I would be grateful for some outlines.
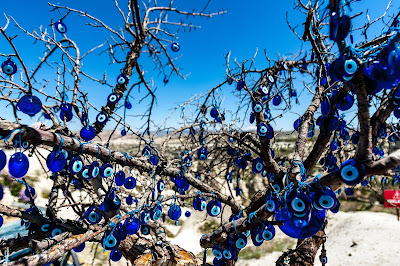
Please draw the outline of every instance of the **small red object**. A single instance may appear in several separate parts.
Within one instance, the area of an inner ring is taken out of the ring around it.
[[[385,201],[384,204],[386,208],[394,208],[395,206],[400,207],[400,190],[384,190],[384,197]]]

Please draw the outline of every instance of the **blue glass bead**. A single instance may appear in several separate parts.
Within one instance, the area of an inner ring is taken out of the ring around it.
[[[0,183],[0,200],[2,200],[4,195],[4,189],[2,185]]]
[[[87,127],[83,127],[80,131],[80,136],[83,140],[87,142],[92,140],[96,135],[96,131],[93,126],[85,126]]]
[[[350,196],[354,195],[354,191],[353,188],[346,188],[345,190],[345,194],[349,196]]]
[[[55,27],[56,31],[57,31],[62,34],[65,34],[67,31],[67,26],[60,20],[55,23]]]
[[[214,199],[210,201],[209,202],[207,205],[207,212],[210,216],[214,217],[219,215],[220,214],[222,209],[221,204],[222,203],[218,201]]]
[[[125,108],[127,109],[131,109],[132,107],[132,105],[130,101],[128,100],[126,100],[125,103]]]
[[[119,246],[121,239],[121,238],[117,230],[113,230],[115,231],[106,231],[106,232],[103,237],[103,247],[107,250],[111,250],[115,249]]]
[[[251,231],[251,238],[254,246],[260,246],[264,241],[263,237],[262,236],[262,229],[259,227],[254,227]]]
[[[190,217],[191,216],[191,212],[190,211],[186,211],[185,214],[186,217]]]
[[[46,160],[46,163],[48,168],[51,172],[55,173],[59,172],[65,168],[66,164],[66,159],[63,153],[57,150],[53,150],[48,156]]]
[[[340,171],[340,178],[345,184],[350,185],[355,185],[361,182],[363,179],[366,173],[366,168],[364,164],[354,159],[349,159],[342,164]]]
[[[17,71],[17,66],[10,58],[3,62],[1,66],[3,73],[10,76],[16,73]]]
[[[121,136],[125,136],[127,133],[126,129],[125,128],[121,130]]]
[[[72,249],[76,252],[80,252],[84,250],[85,246],[85,242],[83,242],[83,243]]]
[[[263,106],[261,102],[254,102],[253,105],[253,111],[256,113],[258,113],[263,111]]]
[[[153,154],[152,154],[149,159],[150,163],[154,165],[157,165],[159,160],[158,159],[157,155]]]
[[[302,118],[301,117],[296,120],[295,121],[293,125],[295,131],[298,131],[298,127],[299,127],[302,121]]]
[[[280,202],[278,198],[273,194],[271,194],[267,197],[266,202],[266,210],[271,213],[275,213],[279,208],[280,206]]]
[[[85,167],[84,165],[80,173],[79,174],[80,177],[86,180],[89,179],[89,166],[86,165]]]
[[[354,98],[351,94],[347,94],[343,99],[338,100],[338,102],[336,104],[337,109],[344,111],[348,110],[353,106],[354,102]]]
[[[268,91],[269,93],[268,87],[264,85],[260,85],[259,88],[260,93],[265,96],[266,95],[268,95]]]
[[[100,168],[100,175],[105,178],[107,178],[111,177],[114,172],[113,169],[112,165],[108,163],[104,163]]]
[[[268,224],[264,229],[262,232],[262,236],[264,240],[265,241],[269,241],[273,239],[275,235],[275,228],[270,224]]]
[[[252,112],[250,115],[249,121],[251,124],[254,123],[255,119],[255,114]]]
[[[129,80],[126,74],[123,73],[121,74],[117,77],[117,83],[121,85],[128,83]]]
[[[266,74],[267,81],[270,83],[274,83],[275,81],[274,77],[270,74]]]
[[[119,250],[115,249],[113,250],[112,250],[110,254],[110,259],[115,262],[121,261],[119,260],[122,258],[122,254]]]
[[[183,160],[183,164],[187,167],[191,167],[193,163],[192,161],[192,157],[188,155],[189,156],[184,157]]]
[[[295,190],[292,190],[286,197],[287,207],[288,211],[295,216],[300,218],[305,217],[309,214],[312,208],[312,202],[309,196],[303,193],[298,193],[297,194]]]
[[[219,116],[219,112],[217,108],[215,107],[213,107],[210,111],[210,116],[214,118],[217,118]]]
[[[132,205],[133,203],[133,198],[130,194],[126,199],[126,203],[129,205]]]
[[[68,112],[60,111],[60,118],[63,122],[65,118],[66,122],[68,122],[72,120],[73,116],[72,112]]]
[[[142,224],[143,225],[148,223],[150,219],[150,215],[151,215],[149,211],[147,210],[143,211],[140,214],[140,224]]]
[[[219,260],[223,258],[223,256],[222,251],[218,245],[217,245],[212,248],[212,252],[215,257],[215,259]]]
[[[345,70],[347,74],[353,75],[357,70],[358,67],[356,63],[353,59],[347,59],[349,60],[345,60],[344,66],[344,70]]]
[[[90,179],[94,179],[95,178],[99,175],[100,171],[100,166],[98,162],[99,161],[95,161],[91,163],[88,170],[88,175]]]
[[[159,219],[160,217],[161,219],[162,211],[162,207],[159,205],[157,205],[153,207],[150,212],[150,218],[155,221]]]
[[[115,93],[111,93],[107,98],[107,102],[109,105],[113,105],[117,104],[119,100],[119,96]]]
[[[147,225],[141,225],[140,230],[143,235],[149,235],[150,233],[150,227]]]
[[[157,184],[157,190],[160,194],[163,190],[164,192],[165,186],[165,184],[163,180],[159,180]]]
[[[122,171],[118,171],[115,176],[115,184],[118,186],[122,186],[124,184],[125,180],[125,175],[124,171],[120,170]]]
[[[7,158],[5,152],[2,150],[0,150],[0,171],[3,170],[6,165],[7,162]]]
[[[29,194],[30,194],[33,199],[36,195],[36,192],[34,188],[29,186],[29,193],[27,189],[25,189],[24,193],[26,197],[30,198],[28,197],[30,197]]]
[[[61,111],[66,112],[72,112],[72,105],[68,103],[64,102],[60,105],[60,107]]]
[[[29,116],[33,116],[37,114],[41,110],[42,106],[42,104],[39,98],[35,96],[31,95],[24,95],[24,96],[20,98],[17,104],[17,110],[29,115]]]
[[[358,144],[360,136],[358,132],[356,132],[352,135],[351,140],[353,144]]]
[[[290,213],[287,208],[282,208],[276,213],[275,217],[277,221],[283,221],[284,224],[279,226],[282,232],[289,236],[293,238],[299,239],[303,239],[308,238],[316,234],[320,230],[324,223],[325,217],[326,215],[325,210],[320,210],[312,209],[310,213],[304,217],[299,218],[290,215]]]
[[[102,214],[101,214],[96,206],[89,206],[85,212],[85,219],[86,219],[88,223],[93,224],[97,224],[101,221],[102,217]]]
[[[83,162],[80,156],[77,156],[73,158],[69,161],[69,169],[71,173],[75,174],[79,174],[83,169]]]
[[[197,156],[199,160],[206,160],[207,158],[208,152],[207,147],[203,146],[198,150],[197,151]]]
[[[109,119],[107,113],[106,113],[102,111],[102,112],[99,113],[96,117],[96,122],[99,124],[103,124],[107,123],[108,119]]]
[[[137,233],[139,229],[140,225],[139,219],[135,217],[132,217],[128,219],[124,222],[124,225],[126,229],[127,234],[132,235]]]
[[[278,106],[281,102],[282,100],[280,95],[276,95],[273,99],[273,102],[272,102],[274,106]]]
[[[235,243],[236,248],[241,249],[243,249],[247,244],[247,238],[244,234],[240,233],[241,234],[238,234],[236,238],[234,243]]]
[[[133,176],[129,176],[131,177],[126,178],[124,182],[124,187],[127,189],[132,189],[136,187],[136,180]]]
[[[178,52],[180,50],[180,46],[177,42],[173,42],[171,45],[171,50],[174,52]]]
[[[152,156],[151,155],[151,151],[150,147],[146,146],[142,151],[142,155],[148,157]]]
[[[253,160],[252,169],[253,173],[257,174],[262,172],[264,169],[264,164],[263,160],[259,157]]]
[[[244,79],[243,81],[242,79],[238,81],[237,84],[236,90],[239,91],[243,89],[245,85]]]
[[[168,215],[170,219],[175,221],[179,219],[181,216],[181,209],[178,205],[174,204],[170,207],[170,208],[168,212]]]

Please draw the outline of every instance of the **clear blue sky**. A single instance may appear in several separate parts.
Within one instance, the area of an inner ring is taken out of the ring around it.
[[[263,57],[264,48],[272,59],[277,59],[277,54],[284,55],[294,54],[301,50],[302,44],[286,25],[286,12],[289,11],[289,19],[294,25],[304,23],[305,15],[293,9],[293,0],[275,1],[263,1],[215,0],[210,3],[208,10],[217,10],[226,9],[229,13],[210,19],[196,19],[191,21],[203,28],[190,32],[182,32],[178,33],[181,50],[176,54],[182,56],[177,63],[183,70],[183,74],[191,73],[187,79],[183,80],[178,77],[172,77],[167,85],[162,84],[163,77],[154,72],[150,61],[144,55],[139,59],[147,71],[146,78],[153,77],[157,91],[157,103],[153,118],[157,122],[163,122],[171,108],[189,98],[195,94],[202,93],[220,83],[225,79],[224,55],[230,51],[232,61],[235,57],[239,62],[251,57],[259,48],[259,55],[256,62],[259,68],[267,67],[267,63]],[[34,1],[21,0],[2,2],[2,12],[14,17],[20,25],[31,31],[42,26],[50,30],[50,21],[60,19],[58,12],[49,12],[51,8],[47,5],[47,1]],[[80,48],[82,54],[92,47],[101,43],[110,36],[105,30],[88,27],[83,24],[89,21],[74,14],[70,14],[65,21],[68,27],[67,36],[75,41]],[[59,0],[52,3],[64,5],[85,11],[99,18],[111,26],[115,28],[123,24],[120,16],[114,5],[114,0],[83,1],[73,0]],[[26,38],[23,33],[11,25],[8,32],[10,36],[18,34],[15,42],[28,68],[31,69],[38,63],[44,49],[41,44],[34,44],[33,40]],[[85,59],[83,69],[89,74],[101,78],[105,70],[109,80],[114,80],[123,66],[118,64],[110,66],[108,56],[98,54],[102,49]],[[106,101],[107,95],[111,92],[110,88],[83,79],[81,85],[89,94],[89,98],[94,105],[100,108]],[[388,1],[365,0],[352,5],[353,10],[350,14],[365,12],[366,8],[370,8],[370,18],[374,19],[380,16],[384,11]],[[290,114],[288,118],[278,121],[277,129],[291,130],[293,121],[297,118],[297,114]],[[181,9],[192,10],[194,3],[199,7],[208,1],[187,1],[182,0],[173,2]],[[134,114],[141,113],[147,107],[147,101],[138,106],[139,94],[132,102],[134,106],[127,114]],[[301,105],[293,108],[293,113],[301,113],[310,101],[310,96],[305,93],[300,98]],[[232,108],[235,104],[229,90],[234,88],[223,87],[227,101],[223,108]],[[12,53],[11,49],[0,36],[0,53]],[[353,20],[354,27],[362,26],[365,20],[365,15]],[[54,72],[46,71],[38,76],[41,78],[55,79]],[[29,123],[36,121],[38,117],[30,119],[21,113],[20,117],[26,117],[22,122]],[[389,14],[399,11],[399,3],[395,1],[394,6]],[[80,128],[80,123],[76,120],[71,126],[73,130]],[[128,121],[132,124],[138,123],[137,119],[129,117]],[[174,125],[179,118],[177,114],[170,122]],[[89,114],[92,122],[97,113],[93,112]],[[1,16],[0,22],[3,27],[6,20]],[[376,29],[372,29],[370,37],[377,33]],[[2,115],[7,119],[11,112]],[[122,8],[127,1],[120,1]],[[303,33],[301,24],[298,32]],[[0,107],[4,107],[4,103],[0,103]],[[308,48],[307,43],[303,48]],[[298,91],[304,90],[300,87]]]

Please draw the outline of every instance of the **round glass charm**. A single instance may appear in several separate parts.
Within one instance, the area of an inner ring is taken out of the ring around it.
[[[87,142],[87,141],[91,141],[96,135],[96,131],[93,126],[85,126],[87,127],[83,127],[80,131],[80,135],[83,140]]]
[[[284,208],[279,210],[275,216],[277,221],[283,221],[283,225],[279,226],[282,232],[289,236],[293,238],[299,239],[303,239],[308,238],[315,235],[322,227],[324,223],[325,217],[325,210],[319,210],[313,209],[307,216],[299,218],[294,216],[289,212],[287,208]]]
[[[175,42],[171,44],[171,50],[174,52],[178,52],[180,49],[180,45],[176,42]]]
[[[96,119],[96,122],[99,124],[103,124],[107,123],[108,119],[109,119],[107,113],[103,112],[101,112],[97,115]]]
[[[42,106],[42,104],[39,98],[35,96],[31,95],[25,95],[21,98],[20,98],[17,104],[17,109],[22,112],[29,115],[29,116],[33,116],[37,114],[41,110]]]
[[[11,156],[8,165],[9,172],[13,177],[18,178],[20,178],[24,176],[27,172],[29,168],[29,161],[26,155],[22,153],[18,152]]]
[[[7,162],[7,158],[5,152],[2,150],[0,150],[0,171],[3,170]]]
[[[175,221],[179,219],[181,215],[181,209],[178,205],[174,204],[170,207],[170,208],[168,212],[168,217],[169,215],[170,219]]]
[[[63,34],[67,32],[67,26],[60,20],[55,23],[55,28],[59,33]]]
[[[61,172],[59,171],[63,170],[66,164],[66,160],[63,153],[57,150],[53,150],[48,156],[46,160],[46,163],[49,170],[54,173]]]
[[[17,67],[15,63],[10,59],[7,59],[7,60],[3,62],[1,66],[2,70],[5,74],[10,76],[16,73],[17,69]]]

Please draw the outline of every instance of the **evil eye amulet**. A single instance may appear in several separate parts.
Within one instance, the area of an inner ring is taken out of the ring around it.
[[[205,146],[201,147],[197,152],[197,155],[199,160],[206,160],[207,158],[208,152],[206,147]]]
[[[109,105],[113,105],[117,104],[119,100],[119,96],[115,93],[111,93],[107,98],[107,102]]]
[[[99,124],[103,124],[107,123],[108,119],[109,119],[108,114],[104,112],[100,112],[96,117],[96,122]]]
[[[237,238],[235,242],[235,244],[236,248],[240,249],[244,248],[247,244],[247,237],[243,234],[238,234]]]
[[[99,175],[100,171],[100,166],[98,162],[96,161],[94,161],[94,163],[93,161],[89,167],[88,172],[89,178],[91,178],[91,179],[95,178]]]
[[[147,225],[141,225],[141,226],[140,230],[143,235],[149,235],[150,233],[150,227]]]
[[[131,177],[126,178],[124,182],[124,187],[127,189],[132,189],[136,187],[136,180],[133,176],[129,176]]]
[[[280,95],[276,95],[273,99],[273,102],[272,102],[274,106],[278,106],[281,102],[282,100]]]
[[[115,249],[119,246],[121,239],[120,235],[119,234],[116,230],[112,231],[108,231],[104,234],[103,241],[103,247],[107,250],[111,250]]]
[[[60,20],[55,23],[55,28],[59,33],[64,34],[67,32],[67,26]]]
[[[126,84],[129,80],[126,74],[123,73],[121,74],[117,77],[117,83],[121,85]]]
[[[154,219],[154,221],[159,219],[160,217],[161,219],[162,211],[162,207],[159,205],[155,205],[157,206],[154,206],[150,213],[150,216],[153,221]]]
[[[220,202],[216,200],[211,200],[207,205],[207,212],[210,216],[214,217],[219,215],[221,212],[222,207],[221,206],[221,202]]]
[[[96,131],[93,126],[85,126],[87,127],[83,127],[80,131],[80,136],[83,140],[87,142],[88,141],[92,140],[96,135]]]
[[[181,209],[178,205],[174,204],[170,207],[170,208],[168,212],[168,215],[171,220],[177,221],[181,216]]]
[[[253,173],[257,174],[262,172],[264,169],[264,164],[263,160],[259,157],[253,160],[252,169]]]
[[[71,173],[75,174],[79,174],[83,169],[83,162],[80,156],[77,156],[73,158],[69,161],[69,169]]]
[[[21,98],[20,98],[17,104],[17,110],[29,115],[29,116],[33,116],[37,114],[41,110],[42,106],[42,104],[39,98],[35,96],[31,95],[25,95]]]
[[[159,160],[158,161],[158,156],[154,154],[150,156],[149,160],[151,164],[156,165],[158,164]]]
[[[177,42],[173,42],[171,45],[171,50],[174,52],[178,52],[180,50],[180,46]]]
[[[101,221],[102,217],[101,213],[98,211],[97,207],[93,206],[91,206],[86,210],[85,215],[85,219],[89,222],[87,223],[93,224],[97,224]]]
[[[262,238],[263,236],[264,241],[269,241],[273,239],[275,235],[275,228],[270,224],[268,224],[264,229],[262,233]]]
[[[113,169],[112,165],[108,163],[104,163],[100,168],[100,174],[103,178],[107,178],[111,177],[114,172]]]
[[[46,160],[46,163],[49,170],[54,173],[61,172],[59,171],[63,170],[66,164],[66,158],[65,158],[63,153],[57,150],[53,150],[48,156]]]
[[[124,225],[126,229],[127,234],[130,235],[136,234],[138,232],[140,225],[139,219],[135,217],[132,217],[128,219],[124,222]]]
[[[363,181],[364,177],[366,173],[366,168],[364,164],[354,159],[349,159],[342,164],[340,171],[340,178],[345,184],[350,185],[355,185]]]
[[[265,96],[266,95],[268,95],[268,87],[264,85],[260,85],[259,88],[260,93]]]
[[[7,60],[3,62],[1,66],[3,73],[10,76],[16,73],[17,69],[17,65],[10,59],[7,59]]]
[[[124,184],[125,180],[125,175],[124,171],[120,170],[122,171],[118,171],[115,176],[115,184],[118,186],[122,186]]]
[[[163,180],[159,180],[157,184],[157,190],[160,194],[163,190],[164,192],[165,186],[165,184]]]
[[[5,152],[2,150],[0,150],[0,171],[3,170],[6,165],[7,162],[7,158]]]
[[[253,105],[253,110],[255,113],[259,113],[259,112],[263,111],[263,106],[261,102],[254,102]]]
[[[115,262],[121,261],[119,260],[122,258],[122,254],[119,250],[115,249],[113,249],[110,254],[110,259]]]
[[[151,153],[151,149],[147,146],[142,150],[142,155],[148,157],[150,157]]]

